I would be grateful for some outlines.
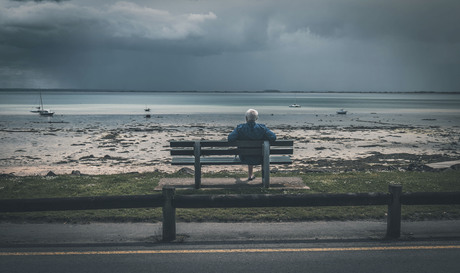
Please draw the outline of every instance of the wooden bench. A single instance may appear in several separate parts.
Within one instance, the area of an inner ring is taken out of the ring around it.
[[[293,164],[289,155],[293,154],[293,140],[277,140],[272,142],[266,141],[238,141],[234,142],[222,141],[210,141],[203,140],[199,141],[170,141],[172,160],[171,165],[194,165],[195,188],[198,189],[201,187],[201,165],[246,165],[239,159],[238,155],[255,156],[253,155],[262,156],[262,178],[263,186],[268,188],[270,181],[270,173],[269,164]]]

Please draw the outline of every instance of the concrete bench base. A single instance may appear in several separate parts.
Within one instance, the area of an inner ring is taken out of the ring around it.
[[[202,183],[201,187],[204,189],[221,189],[242,188],[248,187],[246,188],[256,187],[260,188],[262,184],[262,179],[257,176],[255,180],[249,181],[245,178],[234,178],[202,178]],[[272,177],[270,187],[272,188],[295,189],[302,189],[306,190],[311,189],[304,184],[301,177]],[[159,184],[154,190],[162,190],[163,187],[173,187],[177,189],[194,189],[195,182],[194,178],[161,178]]]

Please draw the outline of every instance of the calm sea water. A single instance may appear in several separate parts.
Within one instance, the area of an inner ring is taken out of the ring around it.
[[[298,112],[330,113],[343,107],[351,112],[392,112],[396,111],[401,113],[412,112],[449,112],[460,113],[460,94],[412,93],[211,93],[123,92],[75,92],[43,91],[42,96],[45,107],[63,115],[102,114],[136,114],[143,111],[145,107],[151,108],[153,112],[163,114],[223,113],[236,113],[251,107],[277,113],[282,113],[294,110]],[[39,92],[27,91],[0,91],[0,115],[25,115],[39,104]],[[299,103],[302,107],[297,109],[287,108],[292,103]]]
[[[420,93],[241,93],[227,93],[153,92],[110,92],[88,91],[51,91],[43,90],[41,93],[45,109],[50,109],[56,113],[52,120],[62,120],[74,123],[79,121],[97,117],[99,123],[111,122],[115,119],[121,122],[145,118],[144,108],[150,107],[152,116],[172,117],[180,116],[184,119],[189,115],[194,117],[182,122],[191,122],[196,121],[197,117],[203,116],[204,122],[210,122],[210,117],[224,116],[228,118],[230,123],[241,119],[241,115],[249,108],[255,108],[270,121],[284,123],[316,123],[319,117],[331,115],[332,120],[353,118],[358,119],[374,118],[378,117],[397,122],[410,123],[414,121],[421,123],[444,123],[451,126],[460,124],[460,94]],[[40,104],[40,93],[36,91],[2,90],[0,94],[0,122],[7,128],[13,120],[30,120],[36,118],[37,114],[29,112]],[[334,117],[336,111],[343,108],[348,111],[348,115],[344,116]],[[300,104],[302,108],[290,108],[289,104]]]

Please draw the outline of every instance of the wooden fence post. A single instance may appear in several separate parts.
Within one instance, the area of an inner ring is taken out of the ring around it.
[[[388,204],[387,227],[387,232],[386,237],[395,239],[400,237],[401,229],[401,205],[402,185],[389,185],[389,191],[391,195],[390,203]]]
[[[200,159],[201,155],[201,145],[200,141],[195,141],[194,146],[194,155],[195,159],[194,168],[195,185],[195,189],[200,189],[201,185],[201,163]]]
[[[169,242],[176,240],[176,209],[174,204],[175,188],[170,187],[166,187],[162,189],[162,193],[164,198],[163,211],[163,241]]]

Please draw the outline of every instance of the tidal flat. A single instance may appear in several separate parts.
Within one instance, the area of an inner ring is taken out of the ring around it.
[[[32,116],[23,118],[23,122],[9,123],[0,123],[0,173],[18,176],[45,175],[51,171],[57,174],[69,174],[75,171],[85,174],[116,174],[136,172],[140,173],[157,171],[173,173],[179,170],[181,166],[171,166],[171,160],[169,142],[173,140],[225,140],[229,134],[242,119],[240,115],[153,115],[150,119],[143,116],[132,116],[108,117],[102,116],[90,117],[71,116],[56,117],[52,122]],[[274,167],[281,172],[319,172],[417,170],[422,171],[430,170],[430,164],[450,161],[455,162],[460,160],[460,126],[444,121],[441,126],[439,121],[418,116],[414,120],[398,115],[323,115],[265,115],[259,119],[277,134],[278,139],[294,139],[293,165]],[[202,169],[206,173],[220,172],[222,166],[206,166]],[[243,171],[243,166],[225,166],[226,170]]]

